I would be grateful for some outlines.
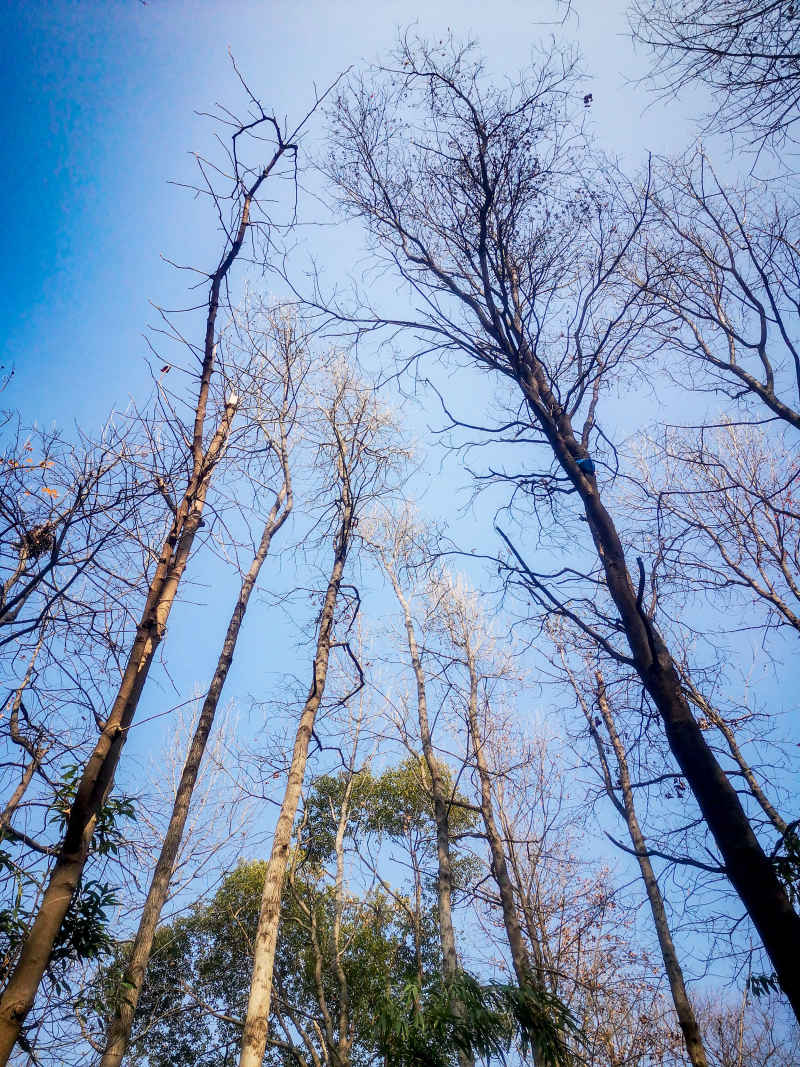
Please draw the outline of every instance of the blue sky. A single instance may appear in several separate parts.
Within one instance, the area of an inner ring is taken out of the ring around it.
[[[192,150],[209,150],[212,124],[196,114],[220,102],[235,108],[243,99],[228,58],[229,48],[254,91],[277,114],[297,118],[312,101],[314,81],[321,89],[349,64],[374,58],[391,46],[396,28],[416,21],[422,34],[475,36],[495,73],[512,72],[527,61],[532,43],[558,28],[547,24],[559,10],[546,0],[432,2],[417,10],[396,0],[325,2],[178,2],[174,0],[24,3],[7,0],[3,8],[0,130],[5,160],[0,176],[5,213],[0,264],[0,318],[4,325],[1,362],[16,369],[2,404],[21,409],[25,421],[96,429],[112,407],[147,392],[145,329],[157,319],[150,302],[173,308],[187,303],[186,279],[160,257],[205,267],[215,263],[219,245],[205,206],[168,181],[193,178]],[[586,57],[586,90],[595,97],[590,117],[602,147],[634,167],[642,166],[648,152],[676,151],[693,136],[688,104],[668,103],[645,111],[649,96],[631,82],[642,69],[625,34],[624,3],[593,4],[578,0],[564,32],[578,43]],[[143,718],[185,698],[204,679],[229,615],[235,581],[216,586],[215,571],[202,576],[212,587],[197,594],[209,607],[181,605],[170,624],[170,664],[180,695],[172,693],[163,675],[149,692]],[[229,678],[228,695],[242,698],[264,686],[264,629],[270,613],[257,605],[243,635],[241,663]],[[357,236],[339,233],[321,245],[328,269],[352,264],[360,246]],[[144,752],[153,742],[134,730],[130,750]],[[305,680],[310,665],[301,659],[295,668]],[[287,628],[283,640],[289,644],[295,635]]]
[[[512,71],[526,61],[531,44],[554,28],[543,24],[557,10],[549,2],[431,3],[418,15],[405,3],[312,3],[195,2],[116,0],[112,2],[5,3],[2,17],[5,54],[0,75],[4,103],[0,124],[6,164],[0,176],[5,213],[0,310],[5,327],[1,361],[15,365],[15,379],[6,399],[43,423],[94,422],[108,407],[143,389],[143,331],[155,318],[148,301],[175,307],[185,300],[185,278],[164,265],[161,254],[183,263],[206,265],[217,249],[206,217],[186,191],[168,184],[168,179],[187,180],[193,175],[190,150],[209,150],[211,124],[195,114],[220,102],[236,107],[243,99],[226,54],[229,47],[256,93],[279,115],[297,116],[310,103],[312,82],[324,87],[347,65],[375,57],[391,45],[396,27],[416,20],[422,33],[476,36],[496,72]],[[662,109],[642,114],[647,94],[625,82],[639,70],[624,31],[623,4],[603,5],[571,18],[567,28],[585,52],[594,99],[592,118],[605,148],[640,164],[647,151],[678,146],[686,135],[679,105],[669,105],[673,120],[665,125]]]
[[[191,300],[185,274],[177,272],[160,257],[203,267],[215,264],[220,242],[204,205],[168,180],[191,181],[195,174],[191,150],[211,151],[213,123],[197,114],[220,102],[236,109],[244,99],[229,61],[229,49],[255,92],[278,115],[296,118],[309,106],[315,85],[325,87],[344,67],[377,57],[391,47],[397,27],[415,22],[422,34],[475,37],[498,77],[525,64],[532,45],[556,30],[577,43],[585,54],[586,88],[594,97],[590,118],[602,147],[636,169],[648,154],[681,148],[693,135],[688,105],[671,102],[647,109],[648,94],[631,82],[642,69],[625,34],[624,1],[599,5],[577,0],[563,31],[552,21],[563,9],[547,0],[433,2],[418,10],[396,0],[308,3],[194,0],[10,3],[3,5],[0,132],[6,162],[0,174],[5,212],[0,263],[0,314],[4,327],[1,362],[16,369],[2,402],[21,409],[24,421],[69,428],[74,419],[92,432],[103,422],[111,408],[145,396],[148,386],[144,332],[158,317],[150,303],[179,308]],[[339,229],[331,236],[313,238],[331,276],[357,261],[361,242],[354,229]],[[217,638],[206,612],[202,640],[212,649]],[[215,613],[222,627],[228,611],[224,594]],[[187,663],[187,682],[198,680]]]
[[[81,2],[6,3],[2,16],[6,58],[0,69],[4,105],[0,117],[6,165],[0,173],[6,207],[0,289],[0,314],[5,325],[1,362],[16,369],[3,403],[21,408],[24,421],[69,428],[74,420],[91,432],[103,422],[111,408],[145,396],[149,388],[144,332],[158,319],[152,303],[171,309],[195,302],[187,289],[187,275],[171,268],[163,258],[206,268],[216,263],[220,243],[205,205],[169,181],[192,181],[196,173],[191,151],[213,152],[213,123],[197,114],[220,102],[236,109],[244,97],[230,64],[229,49],[257,95],[278,115],[296,119],[311,104],[314,83],[323,88],[348,65],[376,58],[392,45],[397,27],[415,20],[422,33],[476,37],[496,72],[512,72],[527,61],[532,45],[555,28],[546,22],[559,10],[549,2],[432,3],[420,14],[397,0],[378,3],[207,2],[115,0],[109,3]],[[625,83],[635,70],[620,3],[615,11],[585,12],[567,28],[587,52],[587,90],[594,93],[592,118],[611,151],[625,153],[635,166],[662,132],[652,113],[641,116],[645,97]],[[227,618],[227,590],[209,591],[214,610],[191,624],[194,656],[184,656],[173,646],[184,628],[172,621],[173,658],[181,662],[180,685],[192,687]],[[352,229],[331,236],[314,232],[315,250],[332,276],[358,259],[361,240]],[[680,122],[672,133],[677,144],[683,135]]]

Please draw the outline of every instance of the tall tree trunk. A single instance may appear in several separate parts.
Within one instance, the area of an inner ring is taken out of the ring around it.
[[[338,1060],[338,1067],[351,1067],[351,1003],[349,982],[342,962],[342,927],[345,903],[344,860],[344,842],[350,811],[350,801],[357,774],[353,769],[356,761],[363,709],[361,704],[356,725],[350,764],[350,772],[340,807],[335,842],[336,867],[335,890],[335,912],[333,934],[334,966],[339,994],[338,1039],[336,1046],[336,1056]]]
[[[494,815],[491,776],[486,757],[482,732],[480,728],[478,708],[478,675],[475,657],[466,625],[462,634],[469,676],[469,694],[467,706],[469,726],[480,783],[480,808],[492,860],[491,870],[499,891],[504,924],[515,973],[520,986],[530,984],[534,979],[543,986],[544,982],[542,974],[535,975],[522,933],[515,901],[513,884],[509,873],[502,836],[499,831]]]
[[[191,475],[180,502],[174,508],[172,524],[163,545],[116,697],[93,751],[83,770],[56,861],[16,966],[0,999],[0,1067],[5,1067],[47,967],[54,944],[80,882],[88,855],[98,814],[113,786],[116,768],[181,581],[201,520],[212,475],[226,447],[239,398],[231,394],[207,448],[203,444],[211,380],[216,364],[216,325],[222,287],[243,245],[248,230],[253,202],[263,182],[286,151],[294,151],[294,146],[284,142],[274,120],[262,118],[274,126],[278,143],[271,159],[246,188],[237,174],[237,194],[241,195],[239,217],[219,263],[210,277],[203,354],[190,448]]]
[[[682,971],[670,930],[663,899],[647,850],[646,841],[638,820],[625,749],[616,729],[616,724],[609,705],[602,673],[598,670],[595,675],[597,686],[597,704],[609,737],[616,761],[622,801],[618,798],[607,761],[604,747],[591,714],[574,677],[570,678],[579,700],[598,752],[606,793],[625,820],[644,884],[676,1013],[682,1030],[688,1055],[693,1067],[709,1067],[696,1016],[687,992]]]
[[[418,718],[423,755],[430,778],[437,838],[437,892],[438,914],[444,978],[450,981],[457,976],[459,969],[452,915],[452,871],[450,858],[449,799],[446,794],[439,764],[434,751],[428,715],[424,673],[409,606],[393,569],[384,559],[384,565],[403,613],[410,657],[416,681]],[[474,1057],[460,1049],[458,1055],[460,1067],[474,1067]],[[452,1006],[455,1013],[460,1011],[460,1005],[455,1001]]]
[[[577,465],[586,452],[576,438],[568,415],[550,390],[543,367],[529,351],[520,355],[520,386],[559,463],[579,495],[610,594],[617,608],[632,656],[632,664],[658,710],[669,746],[695,797],[722,856],[726,872],[755,925],[796,1016],[800,1018],[800,919],[771,861],[761,848],[735,789],[706,740],[689,707],[675,663],[666,644],[642,605],[644,571],[638,592],[634,587],[618,531],[600,496],[595,476]],[[539,579],[502,534],[529,579],[540,589]]]
[[[536,972],[545,987],[554,993],[558,993],[558,969],[547,944],[547,932],[545,924],[541,917],[541,910],[534,907],[534,903],[524,885],[523,875],[513,835],[513,828],[506,819],[501,808],[500,815],[504,833],[504,838],[515,879],[515,891],[518,896],[528,938],[528,942],[531,946],[536,963]],[[536,911],[540,912],[537,917]]]
[[[350,989],[342,961],[342,925],[345,904],[344,879],[344,842],[350,811],[350,800],[357,774],[353,771],[356,758],[362,715],[360,710],[356,726],[347,782],[339,808],[334,846],[336,861],[336,872],[334,886],[334,918],[332,934],[333,968],[336,979],[339,1006],[336,1020],[332,1015],[325,989],[325,955],[319,940],[316,905],[312,898],[307,904],[296,891],[293,865],[289,866],[288,879],[298,905],[308,920],[307,927],[314,959],[313,973],[317,999],[323,1024],[316,1029],[323,1042],[323,1054],[329,1067],[351,1067],[351,1036]]]
[[[618,531],[603,502],[588,453],[602,381],[639,342],[654,310],[637,304],[639,284],[606,307],[602,296],[625,278],[624,263],[643,230],[650,186],[620,235],[605,214],[604,194],[572,186],[564,197],[548,186],[569,163],[574,130],[562,107],[564,87],[547,60],[523,86],[487,97],[476,88],[474,70],[462,49],[438,51],[406,37],[401,42],[404,94],[388,85],[397,72],[383,67],[339,101],[329,172],[350,212],[364,219],[375,242],[420,297],[418,312],[409,320],[369,313],[357,321],[407,331],[418,340],[420,359],[434,352],[458,352],[475,368],[482,368],[505,383],[515,382],[530,414],[523,419],[543,436],[565,478],[554,479],[547,463],[545,477],[513,478],[519,488],[549,495],[553,506],[572,487],[582,504],[604,580],[586,574],[592,593],[608,590],[616,610],[608,621],[611,635],[625,633],[632,665],[659,714],[667,741],[721,854],[727,876],[758,931],[782,987],[800,1019],[800,921],[774,864],[762,849],[736,791],[692,715],[672,656],[637,594]],[[579,597],[566,605],[505,539],[537,603],[584,626],[601,648],[612,644],[581,617]],[[443,398],[444,410],[455,425],[521,446],[525,439],[522,411],[512,403],[506,425],[486,427],[452,417]],[[395,123],[416,105],[423,137],[411,144],[393,135]],[[509,139],[523,145],[528,137],[547,145],[548,163],[508,151]],[[584,410],[583,432],[576,434],[569,413]],[[600,230],[582,222],[597,209]],[[368,112],[374,122],[366,136],[362,117]],[[446,217],[430,207],[433,201],[447,205]],[[553,228],[541,220],[552,206]],[[542,224],[548,230],[548,241],[539,241]],[[558,75],[568,82],[575,67]],[[598,199],[587,212],[585,197]],[[451,146],[461,146],[455,163]],[[561,576],[575,575],[568,565]]]
[[[118,1067],[128,1047],[135,1013],[146,971],[158,922],[169,892],[169,887],[190,807],[192,796],[223,688],[233,659],[240,630],[252,592],[274,535],[287,519],[292,507],[291,483],[288,478],[288,468],[284,466],[284,484],[278,494],[265,524],[259,546],[243,581],[227,630],[215,672],[211,681],[185,761],[163,845],[155,868],[122,984],[122,991],[115,1013],[110,1022],[100,1067]]]
[[[414,941],[416,976],[421,989],[424,977],[422,950],[422,874],[412,828],[409,824],[408,835],[408,844],[414,883],[413,933]]]
[[[299,720],[286,787],[273,839],[270,858],[268,863],[254,948],[254,964],[246,1017],[243,1033],[239,1067],[261,1067],[267,1042],[273,972],[280,916],[281,898],[287,867],[293,824],[297,811],[316,714],[324,694],[332,639],[335,608],[349,546],[353,514],[353,502],[349,492],[347,478],[342,478],[343,492],[341,518],[337,534],[333,565],[322,608],[314,662],[312,684]]]

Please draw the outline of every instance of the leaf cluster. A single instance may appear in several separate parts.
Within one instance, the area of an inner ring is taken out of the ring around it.
[[[102,805],[97,814],[95,828],[90,848],[91,854],[102,856],[117,855],[125,840],[125,834],[121,825],[124,820],[136,820],[136,814],[133,798],[127,796],[111,797]],[[48,822],[57,824],[59,839],[64,834],[77,790],[80,777],[80,768],[76,765],[71,765],[65,771],[60,782],[56,787]]]
[[[440,980],[425,994],[416,981],[408,982],[399,996],[386,993],[379,1006],[376,1021],[376,1032],[379,1045],[387,1061],[399,1067],[452,1067],[460,1052],[485,1060],[496,1059],[504,1064],[517,1041],[524,1055],[533,1054],[538,1065],[564,1065],[573,1062],[566,1039],[579,1036],[579,1029],[569,1010],[555,995],[529,985],[522,987],[491,982],[483,984],[463,970],[451,981]]]
[[[423,758],[411,756],[396,767],[391,767],[376,776],[368,767],[357,774],[350,791],[347,836],[352,839],[359,835],[383,835],[389,838],[404,839],[411,831],[423,837],[430,835],[435,824],[429,771]],[[347,775],[324,775],[317,779],[306,801],[307,823],[301,834],[301,845],[308,859],[323,864],[332,856],[335,842],[335,820],[330,816],[339,812],[347,785]],[[446,794],[453,798],[449,819],[451,832],[455,835],[473,827],[476,822],[476,814],[465,805],[465,798],[454,790],[449,768],[443,763],[439,769]]]

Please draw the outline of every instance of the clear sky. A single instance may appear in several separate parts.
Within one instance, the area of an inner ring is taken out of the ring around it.
[[[647,109],[650,98],[633,80],[643,70],[626,35],[625,0],[603,3],[575,0],[563,27],[564,6],[545,0],[436,0],[417,7],[395,0],[344,0],[340,3],[239,0],[90,0],[7,0],[3,6],[0,128],[5,164],[0,173],[4,211],[0,320],[5,324],[0,361],[16,372],[2,399],[4,406],[21,408],[24,420],[96,429],[112,407],[147,393],[145,329],[158,318],[149,302],[172,308],[187,304],[187,278],[160,257],[206,268],[216,262],[220,243],[205,206],[168,181],[194,179],[193,150],[211,151],[213,124],[197,114],[219,103],[240,108],[244,96],[231,68],[229,49],[257,96],[279,116],[299,117],[313,99],[313,84],[323,88],[347,66],[382,56],[393,43],[397,28],[414,24],[423,35],[476,38],[496,76],[514,72],[528,60],[532,46],[554,33],[577,43],[585,56],[586,90],[594,95],[590,118],[602,147],[637,169],[651,152],[678,150],[694,136],[687,106],[670,102]],[[360,241],[354,231],[320,243],[329,273],[351,268]],[[210,649],[218,636],[205,626]],[[220,603],[220,626],[228,609]]]
[[[105,410],[143,388],[143,330],[155,317],[147,301],[173,307],[185,300],[185,280],[162,262],[161,254],[183,263],[206,265],[216,252],[215,235],[190,195],[167,182],[192,177],[191,150],[209,150],[211,124],[194,113],[220,102],[236,107],[243,100],[228,59],[229,48],[258,96],[279,115],[297,116],[310,103],[313,82],[324,87],[347,65],[376,57],[391,45],[396,27],[416,23],[422,33],[475,36],[499,75],[525,64],[532,43],[560,28],[546,23],[560,10],[547,0],[427,3],[417,8],[396,0],[290,3],[285,1],[129,0],[21,3],[9,0],[3,6],[2,112],[0,119],[5,164],[0,175],[4,211],[1,310],[5,330],[0,361],[15,366],[15,378],[4,400],[42,423],[101,420]],[[586,54],[587,87],[594,95],[592,118],[604,148],[640,164],[649,149],[659,152],[682,144],[687,132],[678,106],[643,113],[647,94],[626,82],[638,69],[625,29],[623,2],[578,5],[564,28]]]
[[[348,65],[376,58],[392,45],[396,29],[414,23],[423,35],[475,36],[495,73],[513,72],[527,61],[532,44],[555,31],[577,42],[586,59],[586,91],[593,94],[591,117],[600,145],[635,168],[643,164],[648,153],[678,150],[693,136],[687,106],[671,103],[647,110],[648,95],[631,81],[642,71],[625,34],[624,0],[577,0],[563,30],[555,21],[564,10],[546,0],[432,0],[417,6],[395,0],[342,0],[338,3],[240,0],[75,0],[71,2],[5,0],[0,18],[2,39],[0,138],[3,147],[0,318],[4,325],[0,362],[16,370],[2,405],[21,408],[24,420],[69,427],[73,420],[95,430],[112,407],[147,392],[145,329],[157,319],[149,301],[172,308],[186,303],[186,279],[160,258],[207,267],[215,263],[220,244],[204,208],[168,180],[193,178],[191,150],[209,150],[212,125],[196,114],[220,102],[236,109],[243,99],[228,58],[229,48],[257,96],[278,115],[300,116],[313,100],[313,82],[321,89]],[[207,594],[214,611],[200,616],[183,606],[171,624],[170,669],[185,697],[204,679],[230,612],[232,588]],[[242,662],[262,662],[264,633],[254,622],[243,635]],[[253,693],[263,681],[254,671],[235,668],[228,695]],[[353,249],[345,242],[328,246],[328,269],[352,263]],[[170,694],[166,684],[151,696],[144,714],[155,713]]]
[[[434,2],[415,8],[397,0],[293,3],[286,1],[128,0],[21,3],[9,0],[3,5],[0,132],[6,164],[0,171],[4,217],[0,315],[5,327],[0,361],[15,371],[2,403],[21,410],[24,421],[96,430],[113,406],[124,407],[129,397],[142,398],[149,389],[144,333],[158,318],[150,302],[172,309],[196,302],[187,292],[187,275],[170,268],[161,257],[207,269],[216,264],[220,243],[205,205],[169,181],[195,179],[192,151],[213,152],[213,123],[197,114],[220,103],[237,109],[244,96],[231,67],[229,49],[257,96],[279,116],[300,117],[313,99],[313,86],[326,87],[346,66],[379,57],[393,44],[397,28],[414,23],[422,34],[475,37],[498,77],[527,63],[532,45],[556,31],[578,42],[586,55],[586,88],[595,96],[591,117],[606,148],[640,165],[648,148],[657,151],[682,144],[686,129],[674,104],[674,129],[652,111],[642,114],[647,97],[627,82],[637,71],[624,20],[624,2],[576,8],[563,30],[553,19],[563,11],[549,0]],[[172,653],[181,687],[200,681],[227,618],[228,593],[221,592],[194,630],[192,655],[182,656],[177,621],[172,624]],[[351,267],[360,245],[355,231],[338,232],[329,242],[316,230],[329,274]]]

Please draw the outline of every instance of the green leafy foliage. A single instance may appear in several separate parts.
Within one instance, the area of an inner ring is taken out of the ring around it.
[[[135,820],[136,816],[133,798],[126,796],[109,798],[98,813],[90,851],[99,856],[117,855],[125,839],[121,823],[125,820]],[[59,836],[63,835],[76,794],[81,770],[76,766],[71,766],[66,769],[61,781],[56,787],[48,822],[57,824]]]
[[[797,830],[800,826],[800,820],[796,820],[789,824],[774,849],[772,855],[772,860],[792,903],[796,906],[800,898],[800,834]]]
[[[211,900],[197,902],[187,916],[160,928],[134,1023],[131,1063],[147,1063],[149,1067],[212,1067],[234,1053],[240,1039],[239,1023],[245,1013],[252,968],[252,949],[266,869],[264,862],[243,862],[228,874]],[[348,780],[344,776],[334,775],[319,777],[309,790],[283,899],[274,975],[272,1035],[284,1035],[278,1015],[290,1027],[293,1043],[304,1046],[295,1022],[303,1019],[318,1045],[337,1043],[342,991],[336,971],[336,892],[325,867],[334,859],[336,830]],[[347,893],[342,904],[339,960],[346,980],[349,1023],[349,1058],[354,1067],[368,1067],[379,1054],[374,1026],[375,1006],[388,991],[400,997],[403,987],[421,973],[424,990],[439,978],[440,954],[432,879],[423,888],[419,911],[402,890],[364,889],[361,894]],[[422,851],[434,856],[433,822],[423,763],[413,759],[378,776],[365,770],[351,782],[346,840],[351,848],[359,835],[369,835],[376,844],[415,835]],[[122,982],[130,945],[121,943],[87,995],[87,1013],[102,1021],[124,993]],[[266,1063],[280,1065],[298,1062],[286,1048],[268,1047]],[[335,1033],[323,1035],[321,999],[335,1024]],[[454,818],[462,825],[471,824],[474,816],[454,807]]]
[[[7,851],[0,849],[0,870],[8,872],[10,883],[13,887],[13,901],[10,906],[0,910],[0,980],[5,981],[18,949],[27,931],[28,917],[23,901],[24,884],[33,880],[19,869]]]
[[[107,884],[96,881],[86,881],[81,884],[61,927],[51,959],[51,964],[65,959],[86,960],[95,958],[111,948],[113,942],[106,928],[109,918],[107,910],[118,903],[115,890]]]
[[[555,995],[532,986],[520,987],[495,983],[482,984],[466,972],[461,972],[452,982],[439,981],[425,993],[415,981],[408,983],[398,996],[386,992],[379,1005],[376,1020],[377,1042],[387,1061],[398,1067],[452,1067],[460,1050],[482,1060],[496,1060],[503,1064],[517,1041],[524,1056],[532,1053],[540,1067],[563,1067],[573,1061],[568,1046],[568,1037],[579,1037],[578,1027],[568,1009]]]
[[[381,1062],[432,1067],[455,1065],[459,1048],[503,1063],[513,1045],[534,1053],[538,1063],[566,1065],[566,1035],[575,1031],[572,1019],[564,1005],[543,991],[480,982],[465,973],[447,987],[442,982],[434,877],[425,878],[417,911],[415,900],[387,886],[346,892],[339,901],[327,868],[335,857],[335,837],[348,780],[343,774],[319,777],[309,789],[283,896],[275,963],[270,1034],[275,1043],[267,1049],[265,1064],[283,1067],[300,1063],[291,1046],[310,1063],[309,1039],[321,1062],[339,1063],[340,1044],[351,1067],[368,1067]],[[188,915],[160,928],[135,1018],[130,1063],[152,1067],[213,1067],[234,1057],[240,1041],[252,969],[252,949],[266,870],[265,862],[243,862],[229,872],[211,900],[197,902]],[[414,838],[423,856],[435,861],[433,813],[424,763],[411,759],[376,776],[365,770],[351,781],[346,839],[353,847],[359,836],[372,838],[372,845]],[[89,1013],[104,1019],[124,992],[122,984],[129,945],[121,944],[89,993]],[[453,820],[460,829],[474,825],[474,812],[454,804]],[[344,1016],[347,1033],[338,1032]]]
[[[343,919],[343,964],[349,989],[352,1045],[349,1051],[352,1067],[368,1067],[384,1058],[395,1067],[454,1067],[459,1050],[470,1050],[475,1056],[505,1064],[515,1044],[541,1066],[570,1064],[568,1044],[579,1032],[569,1011],[553,994],[533,988],[480,982],[464,972],[449,986],[440,977],[437,931],[432,909],[425,917],[422,982],[418,975],[408,918],[402,907],[385,894],[370,893],[363,899],[349,901]],[[136,1017],[130,1063],[159,1067],[214,1067],[237,1050],[252,968],[251,940],[256,926],[266,864],[242,862],[225,880],[211,902],[197,905],[189,917],[160,928]],[[328,1009],[335,1019],[341,1005],[333,964],[334,896],[331,887],[297,877],[285,894],[275,970],[274,1008],[285,1017],[287,1008],[304,1021],[320,1020],[319,980]],[[103,1019],[120,995],[129,945],[120,945],[115,958],[95,984],[89,1008]],[[298,1061],[284,1047],[267,1049],[265,1064],[285,1067]],[[309,934],[311,908],[322,959],[318,973]],[[281,1033],[273,1011],[271,1033]]]
[[[198,903],[187,917],[160,927],[135,1019],[130,1063],[157,1067],[215,1067],[238,1047],[252,969],[252,941],[257,924],[266,866],[263,862],[242,863],[228,874],[211,901]],[[369,893],[363,898],[348,898],[342,922],[342,961],[348,984],[353,1042],[351,1058],[354,1067],[373,1063],[377,1050],[374,1028],[375,1005],[384,994],[388,974],[391,989],[398,992],[417,971],[409,921],[402,907],[382,893]],[[312,911],[321,958],[321,981],[326,1002],[333,1018],[339,1014],[340,994],[333,968],[333,930],[335,898],[331,887],[311,873],[294,877],[284,896],[276,958],[273,1008],[286,1016],[289,1007],[299,1019],[320,1019],[320,1005],[314,954],[309,930]],[[113,961],[101,971],[86,999],[87,1011],[102,1021],[124,993],[122,980],[131,944],[118,945]],[[438,944],[432,915],[426,916],[423,961],[426,972],[438,973]],[[270,1048],[265,1063],[282,1067],[297,1062],[285,1049]],[[274,1012],[271,1033],[280,1033]]]
[[[414,830],[430,838],[432,847],[434,818],[430,788],[430,775],[423,758],[410,757],[396,767],[388,769],[375,776],[368,768],[357,774],[351,787],[347,833],[351,839],[361,835],[379,835],[401,840]],[[324,775],[317,779],[306,802],[307,822],[301,842],[309,859],[315,862],[326,862],[333,853],[335,837],[335,820],[331,815],[338,814],[346,786],[346,777],[342,775]],[[475,826],[477,817],[473,810],[461,804],[465,799],[456,792],[450,811],[450,831],[455,835]],[[447,794],[454,793],[449,768],[442,763],[440,771]]]
[[[114,887],[106,881],[84,878],[79,885],[55,941],[48,964],[47,975],[51,985],[58,993],[66,994],[70,989],[69,970],[72,965],[101,959],[114,951],[115,942],[108,932],[109,911],[118,903]],[[0,848],[0,871],[6,872],[14,886],[13,903],[0,911],[0,979],[13,967],[30,925],[31,900],[40,890],[41,877],[21,870],[6,850]],[[123,822],[135,818],[134,801],[129,797],[112,798],[100,809],[91,855],[105,857],[117,855],[125,839]],[[47,817],[47,824],[55,827],[59,837],[63,834],[78,785],[79,769],[73,765],[65,771],[61,781],[57,784]]]

